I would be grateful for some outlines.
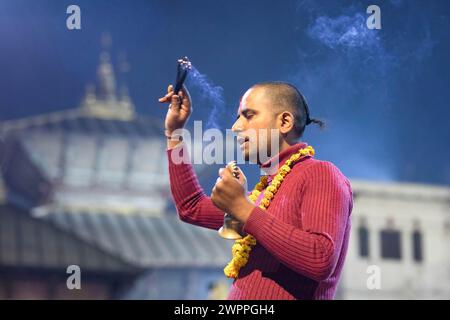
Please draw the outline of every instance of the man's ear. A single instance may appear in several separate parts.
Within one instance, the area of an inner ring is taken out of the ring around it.
[[[280,125],[279,129],[281,134],[286,134],[293,130],[294,128],[294,121],[295,121],[294,117],[292,113],[288,111],[285,111],[278,115],[279,119],[278,120]]]

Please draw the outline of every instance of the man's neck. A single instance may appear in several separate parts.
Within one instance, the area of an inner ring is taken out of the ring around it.
[[[279,153],[280,153],[296,144],[302,141],[291,141],[289,142],[285,140],[283,140],[280,142]],[[273,156],[275,156],[274,154]]]
[[[289,141],[289,142],[283,139],[279,144],[279,147],[276,153],[270,154],[269,158],[272,158],[296,144],[302,141]],[[258,166],[260,166],[263,164],[258,158]]]

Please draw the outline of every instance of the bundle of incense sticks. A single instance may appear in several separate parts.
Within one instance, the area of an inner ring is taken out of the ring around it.
[[[186,79],[188,72],[192,69],[192,65],[188,58],[186,56],[177,60],[177,73],[174,90],[175,94],[176,94],[181,90],[184,83]]]

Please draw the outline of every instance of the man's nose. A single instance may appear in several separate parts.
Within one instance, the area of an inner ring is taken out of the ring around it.
[[[233,125],[231,129],[232,132],[237,133],[241,131],[242,131],[242,124],[241,126],[240,122],[238,118]]]

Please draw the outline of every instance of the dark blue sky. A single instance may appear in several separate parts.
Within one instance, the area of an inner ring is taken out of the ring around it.
[[[255,82],[270,80],[285,80],[293,82],[308,98],[313,116],[326,119],[328,126],[325,132],[309,126],[304,139],[315,147],[319,158],[333,161],[348,177],[393,181],[405,181],[450,184],[450,127],[447,122],[450,115],[450,45],[450,3],[444,0],[424,1],[391,0],[383,1],[229,1],[222,3],[214,1],[123,1],[0,0],[0,121],[79,106],[86,84],[95,80],[101,47],[100,40],[102,32],[109,32],[113,40],[111,50],[115,64],[124,52],[131,66],[129,73],[119,79],[126,82],[139,113],[159,117],[163,121],[165,110],[155,101],[175,75],[175,60],[186,54],[198,69],[223,90],[224,106],[216,116],[221,129],[229,128],[234,121],[237,102],[245,90]],[[81,7],[82,30],[69,31],[66,27],[66,7],[75,3]],[[192,120],[207,120],[212,102],[201,97],[201,92],[193,89],[193,97],[196,108]],[[368,30],[365,25],[366,9],[372,3],[381,7],[382,30]]]

